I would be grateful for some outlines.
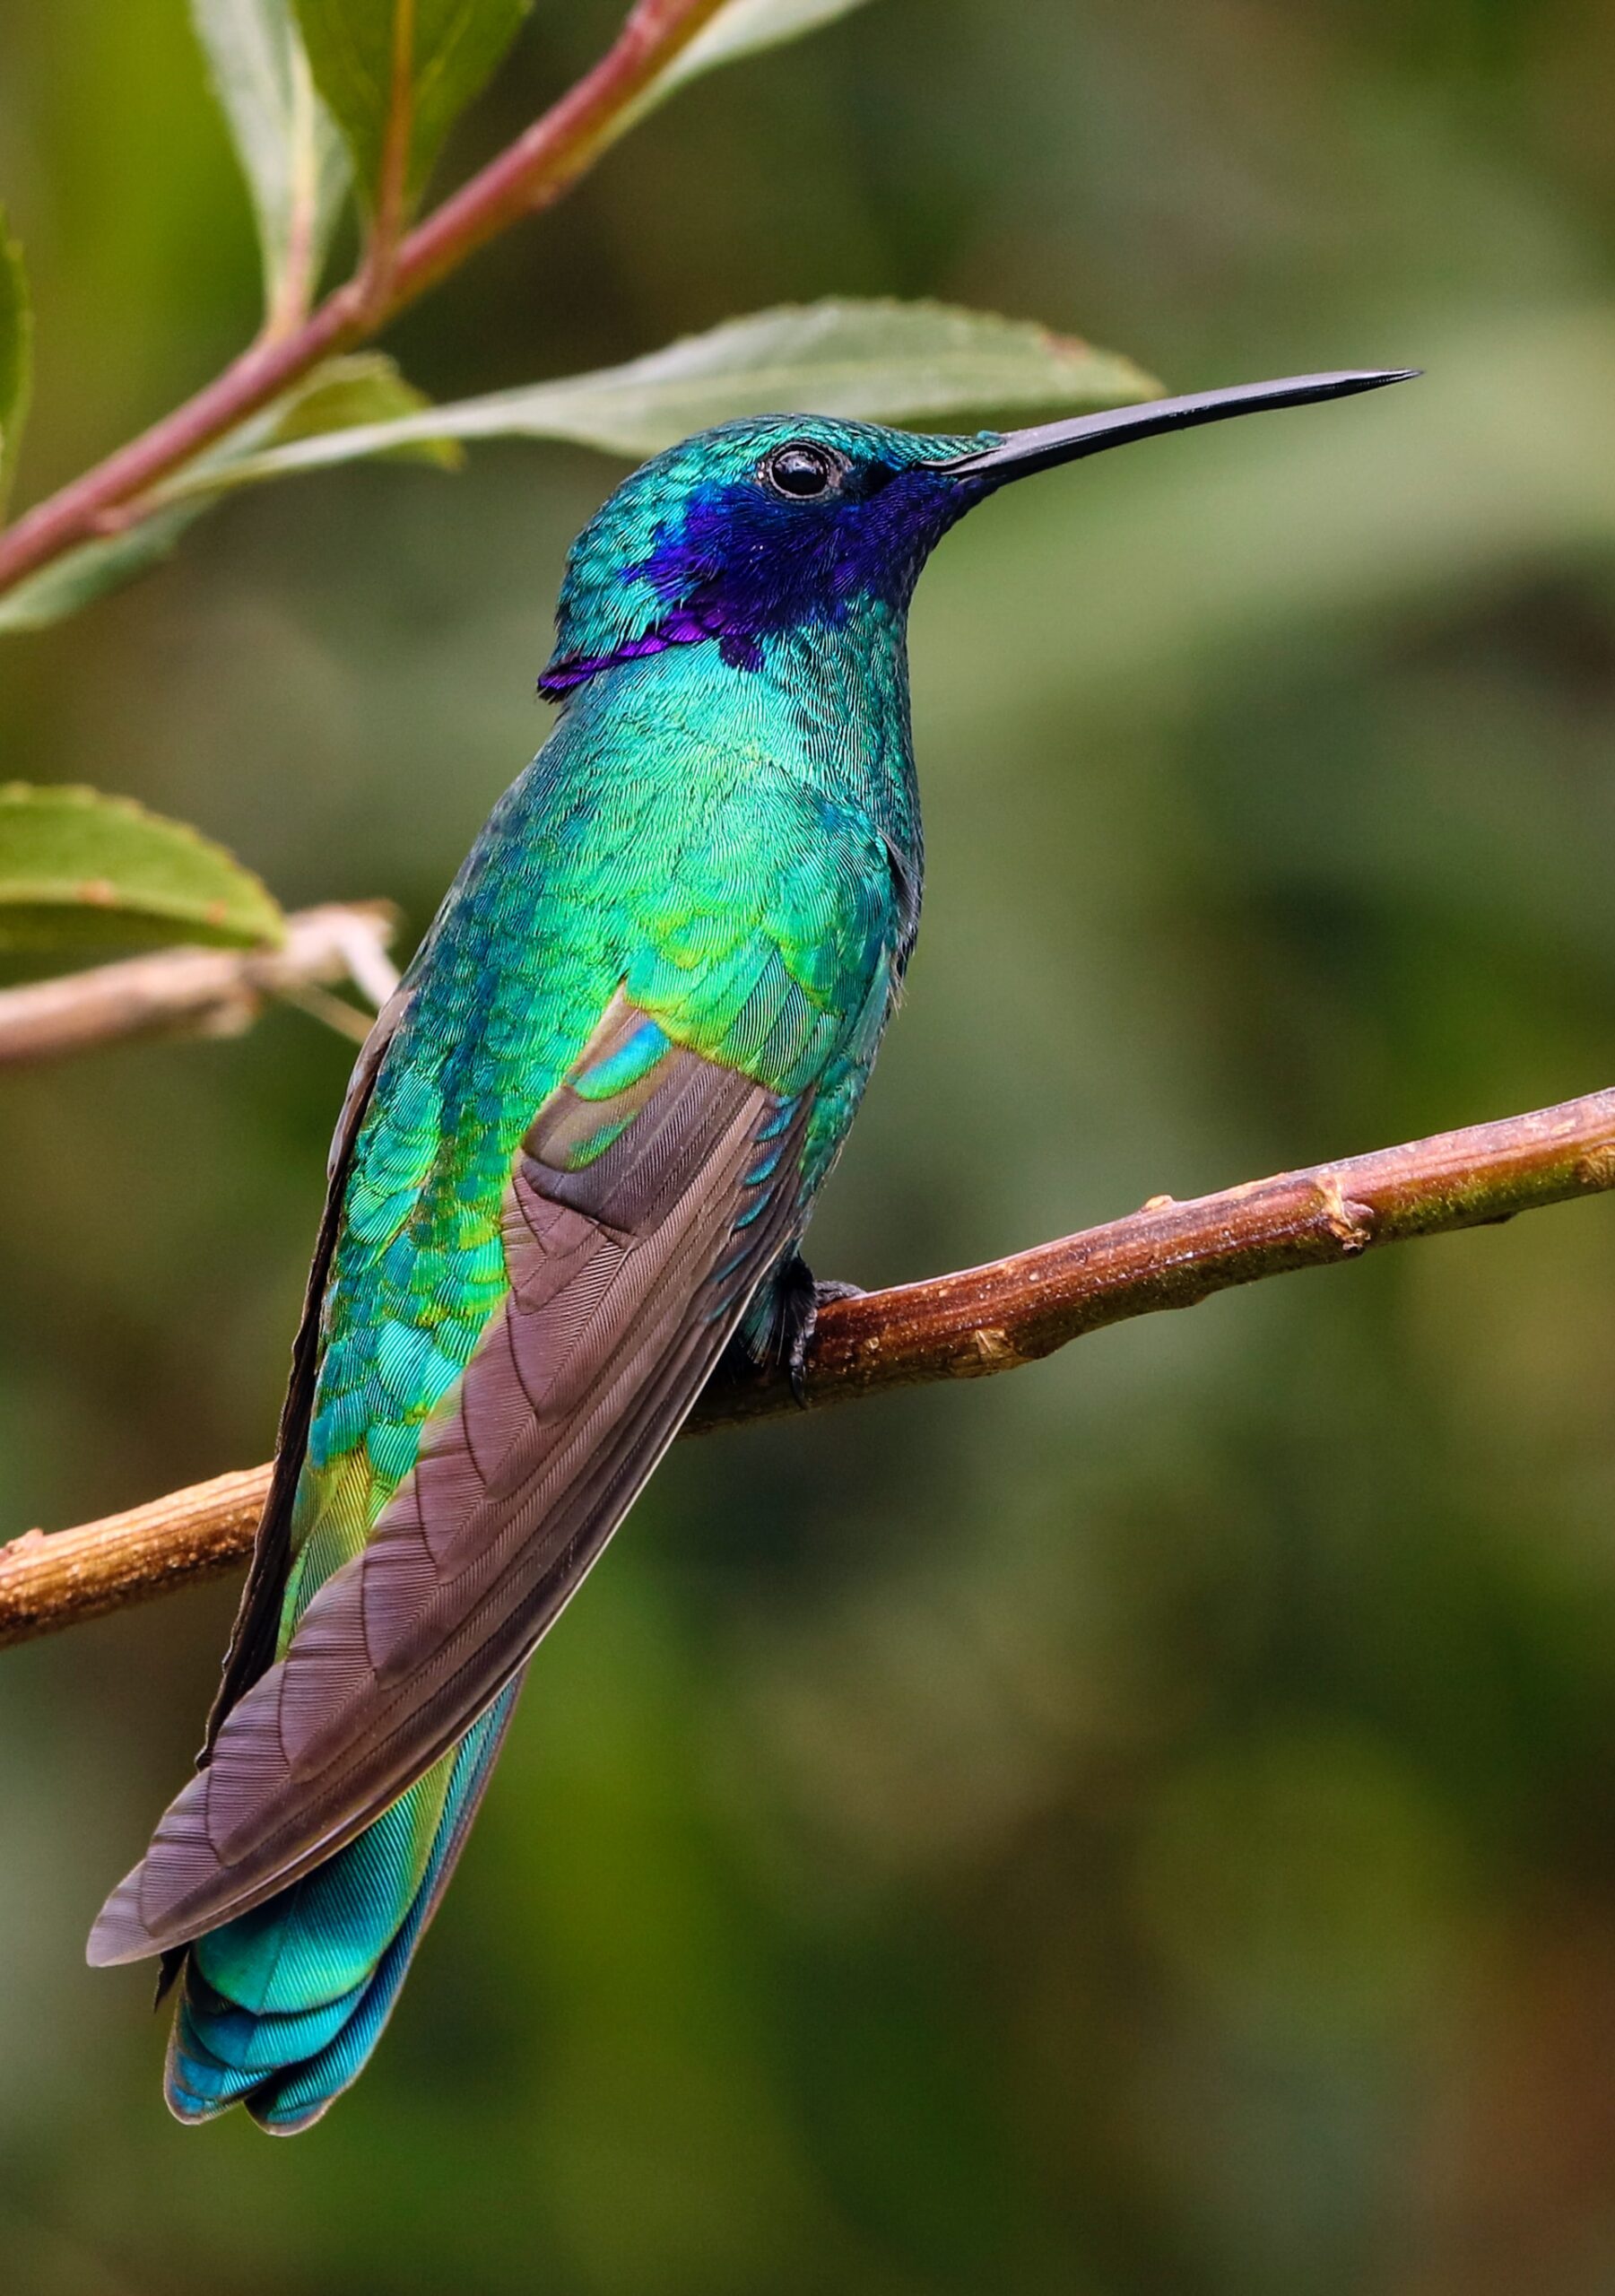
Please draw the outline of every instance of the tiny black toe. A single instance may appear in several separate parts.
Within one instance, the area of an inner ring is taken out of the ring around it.
[[[807,1356],[821,1309],[831,1301],[862,1295],[860,1287],[845,1283],[816,1281],[801,1254],[793,1251],[779,1263],[755,1298],[728,1351],[736,1373],[752,1378],[785,1370],[796,1403],[806,1407],[805,1372]]]
[[[806,1358],[821,1309],[833,1301],[863,1296],[862,1287],[838,1281],[816,1281],[799,1256],[795,1264],[803,1281],[793,1288],[793,1318],[789,1333],[788,1373],[793,1394],[800,1408],[807,1408],[806,1378]]]

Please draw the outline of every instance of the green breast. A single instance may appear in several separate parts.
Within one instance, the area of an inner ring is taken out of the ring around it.
[[[357,1145],[322,1323],[323,1352],[307,1461],[298,1492],[281,1643],[327,1575],[360,1551],[381,1508],[413,1462],[425,1417],[454,1385],[507,1286],[499,1219],[512,1159],[537,1109],[573,1065],[619,986],[673,1038],[789,1096],[815,1088],[803,1193],[821,1178],[852,1117],[885,1017],[902,925],[886,836],[857,802],[806,773],[777,726],[735,724],[716,735],[681,713],[665,673],[648,692],[629,686],[612,710],[574,709],[489,820],[412,972],[412,1003],[384,1061]]]

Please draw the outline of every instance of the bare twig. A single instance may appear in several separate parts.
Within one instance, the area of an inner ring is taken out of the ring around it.
[[[105,1520],[52,1535],[33,1530],[0,1549],[0,1645],[31,1638],[216,1574],[249,1550],[268,1487],[269,1468],[230,1473]]]
[[[1378,1245],[1506,1220],[1519,1212],[1615,1187],[1615,1089],[1535,1112],[1243,1186],[1183,1204],[1155,1196],[1135,1214],[976,1269],[832,1303],[822,1312],[807,1362],[806,1397],[811,1408],[906,1385],[989,1375],[1033,1361],[1102,1326],[1168,1308],[1189,1306],[1216,1292],[1304,1266],[1336,1265]],[[223,1476],[126,1513],[50,1536],[33,1531],[0,1550],[0,1645],[26,1639],[225,1570],[248,1552],[270,1473],[266,1467]],[[794,1410],[789,1387],[779,1378],[746,1381],[720,1377],[697,1405],[690,1432]]]
[[[396,925],[396,913],[385,902],[324,905],[290,917],[285,943],[274,952],[195,948],[168,950],[0,992],[0,1067],[37,1063],[127,1038],[177,1031],[230,1036],[248,1027],[269,995],[303,1004],[351,1036],[368,1033],[369,1016],[329,994],[328,984],[351,981],[374,1005],[385,1001],[397,978],[386,952]]]
[[[396,245],[379,295],[367,265],[296,326],[274,326],[207,386],[152,428],[25,514],[0,536],[0,594],[80,543],[134,523],[143,498],[162,479],[276,398],[327,357],[365,340],[404,307],[521,217],[561,197],[610,144],[643,91],[714,15],[724,0],[638,0],[612,48],[563,98]]]

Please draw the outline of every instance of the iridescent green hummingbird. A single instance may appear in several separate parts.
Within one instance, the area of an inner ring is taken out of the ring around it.
[[[910,739],[905,626],[917,574],[945,530],[1004,483],[1152,433],[1377,387],[1398,372],[1310,376],[964,439],[801,415],[734,422],[657,456],[621,484],[573,546],[543,691],[562,705],[551,737],[491,815],[411,968],[360,1054],[340,1120],[268,1503],[197,1774],[166,1812],[144,1859],[109,1898],[89,1944],[97,1965],[159,1955],[178,1994],[166,2094],[179,2118],[201,2122],[239,2100],[266,2130],[292,2133],[312,2123],[364,2066],[464,1844],[535,1648],[600,1554],[726,1349],[796,1373],[822,1296],[799,1256],[807,1215],[855,1115],[916,938],[923,852]]]

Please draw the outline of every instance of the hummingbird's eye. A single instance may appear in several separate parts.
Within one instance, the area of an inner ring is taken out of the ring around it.
[[[843,468],[839,458],[829,450],[810,442],[795,441],[773,450],[764,460],[761,474],[766,483],[777,492],[793,500],[808,500],[823,495],[836,484]]]

